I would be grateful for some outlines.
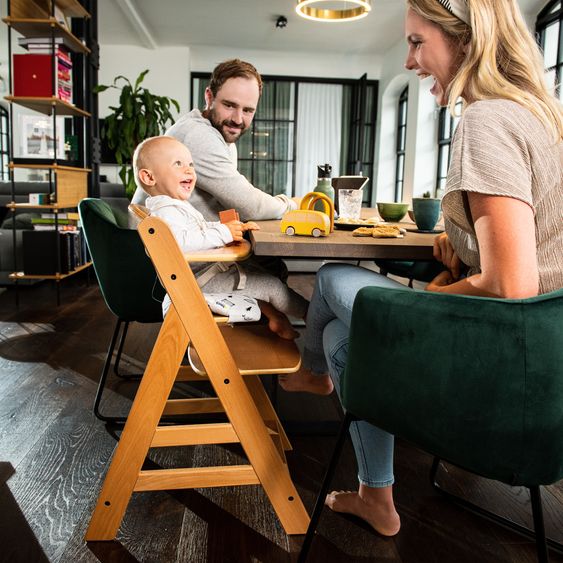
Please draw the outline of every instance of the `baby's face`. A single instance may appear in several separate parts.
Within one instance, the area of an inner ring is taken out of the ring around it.
[[[150,168],[154,177],[155,183],[151,191],[153,195],[166,195],[175,199],[188,200],[196,184],[196,174],[193,165],[191,153],[184,144],[174,139],[165,138],[158,141],[158,146],[152,147]]]

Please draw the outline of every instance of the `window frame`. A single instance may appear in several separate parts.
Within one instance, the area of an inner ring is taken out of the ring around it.
[[[560,85],[563,79],[563,2],[560,0],[551,0],[539,13],[536,20],[536,39],[543,53],[545,50],[545,41],[547,29],[556,22],[558,23],[558,39],[555,65],[545,68],[547,73],[555,72],[554,82],[556,94],[560,99],[563,95]],[[545,52],[544,54],[544,64],[545,62]]]
[[[409,90],[408,83],[398,96],[397,111],[396,146],[395,157],[395,178],[394,201],[398,202],[402,201],[404,184],[405,159],[408,113],[408,100]]]

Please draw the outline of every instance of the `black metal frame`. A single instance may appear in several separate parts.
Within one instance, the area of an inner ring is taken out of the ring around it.
[[[397,137],[396,142],[396,151],[395,182],[394,201],[402,201],[403,194],[405,161],[407,127],[408,117],[408,84],[401,92],[398,100],[397,127],[396,133]]]
[[[305,563],[318,525],[326,496],[330,485],[333,478],[336,467],[341,455],[343,447],[347,437],[350,425],[356,418],[351,413],[346,413],[340,427],[334,449],[321,486],[301,550],[296,563]]]
[[[435,457],[431,468],[430,479],[432,487],[454,502],[473,513],[527,538],[535,541],[539,563],[548,563],[549,559],[548,552],[548,548],[558,553],[563,554],[563,544],[546,537],[544,524],[540,486],[535,486],[527,487],[530,493],[531,500],[534,529],[532,530],[513,521],[507,518],[485,509],[442,488],[438,483],[436,479],[440,464],[441,458]]]
[[[127,375],[119,372],[119,365],[127,333],[129,322],[118,318],[115,327],[110,343],[104,364],[103,370],[99,380],[94,402],[93,411],[97,418],[107,423],[124,424],[128,417],[107,416],[101,413],[100,408],[100,404],[112,361],[113,355],[122,324],[124,323],[123,330],[121,334],[119,345],[113,369],[115,375],[125,380],[140,379],[143,374],[135,374]]]

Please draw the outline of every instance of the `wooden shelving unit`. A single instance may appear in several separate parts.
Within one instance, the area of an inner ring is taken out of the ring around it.
[[[58,116],[72,116],[91,117],[90,113],[55,96],[49,97],[34,97],[12,96],[5,96],[6,100],[37,112],[51,116],[55,111]]]
[[[97,58],[96,25],[88,27],[86,21],[91,17],[87,7],[95,9],[96,0],[8,0],[8,16],[2,19],[8,27],[8,40],[10,83],[12,87],[13,73],[12,49],[13,31],[28,38],[43,38],[50,47],[46,52],[50,54],[53,76],[52,96],[9,95],[4,97],[10,104],[11,148],[10,155],[14,158],[13,142],[14,134],[13,106],[20,106],[48,116],[53,120],[52,130],[57,134],[57,117],[72,117],[72,134],[78,139],[77,164],[71,166],[65,163],[65,154],[57,154],[57,138],[53,142],[52,158],[34,162],[33,158],[17,158],[17,164],[11,161],[9,166],[12,183],[12,202],[6,206],[14,213],[20,210],[34,210],[57,214],[63,210],[75,210],[80,200],[88,196],[88,176],[92,169],[86,165],[90,158],[90,140],[86,135],[85,121],[98,117],[92,114],[92,97],[89,91],[97,82],[97,71],[93,81],[91,67],[98,64]],[[19,169],[43,169],[48,171],[50,203],[41,205],[16,202],[14,172]],[[56,79],[60,38],[64,47],[72,53],[73,93],[72,103],[59,98]],[[41,279],[60,281],[89,267],[92,263],[88,261],[67,272],[61,264],[61,251],[57,236],[53,235],[53,243],[56,247],[56,265],[50,272],[43,275],[39,273],[27,274],[21,271],[15,271],[8,276],[17,284],[18,280]],[[16,235],[14,229],[14,264],[16,264]],[[60,227],[59,219],[54,219],[54,230],[58,231]],[[35,262],[35,270],[41,271],[40,262]],[[59,287],[57,283],[57,301],[60,301]],[[34,246],[25,246],[30,252]],[[21,85],[19,94],[24,94]],[[90,61],[92,55],[95,59]]]

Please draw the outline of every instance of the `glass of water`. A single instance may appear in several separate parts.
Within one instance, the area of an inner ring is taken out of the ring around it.
[[[359,219],[361,211],[363,191],[359,189],[338,189],[338,208],[339,218]]]

